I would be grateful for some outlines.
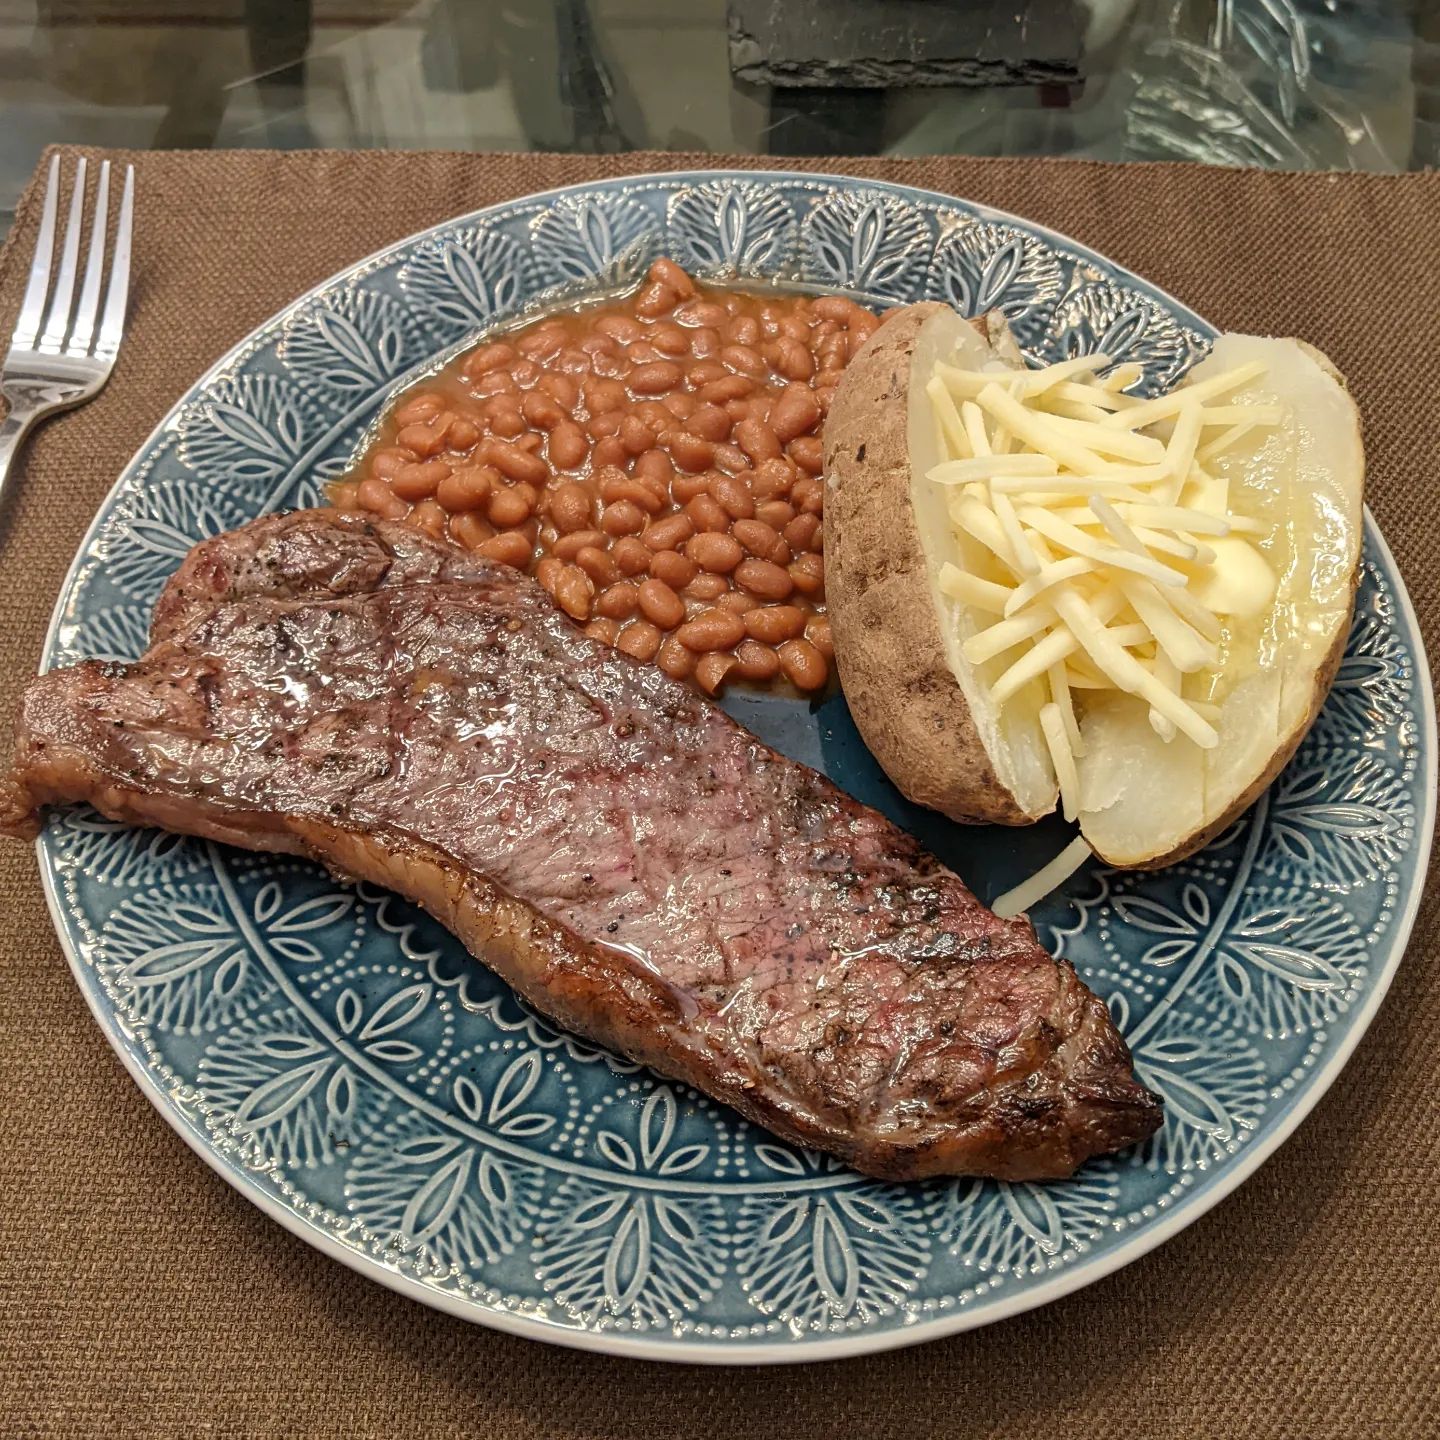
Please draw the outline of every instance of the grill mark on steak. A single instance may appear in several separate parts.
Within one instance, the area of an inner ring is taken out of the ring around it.
[[[149,652],[132,666],[81,665],[37,679],[22,699],[15,773],[3,826],[18,834],[45,804],[84,798],[108,814],[252,847],[311,855],[340,872],[381,882],[422,903],[541,1011],[591,1038],[704,1090],[789,1139],[832,1151],[865,1172],[892,1179],[961,1172],[1027,1179],[1065,1176],[1087,1157],[1144,1139],[1159,1125],[1159,1102],[1130,1077],[1130,1057],[1102,1002],[1038,946],[1027,921],[999,921],[913,839],[809,770],[771,751],[686,687],[582,636],[533,582],[398,525],[321,511],[262,519],[194,549],[157,603]]]

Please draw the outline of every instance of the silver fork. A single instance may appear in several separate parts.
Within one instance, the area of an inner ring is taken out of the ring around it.
[[[0,497],[12,459],[30,426],[53,412],[77,406],[94,396],[110,378],[122,338],[128,292],[133,218],[134,168],[127,165],[103,311],[100,304],[105,267],[111,162],[101,164],[86,264],[77,303],[74,293],[85,207],[87,161],[79,159],[57,269],[53,265],[60,186],[60,161],[57,155],[50,164],[41,224],[21,310],[0,373],[0,390],[10,409],[0,425]]]

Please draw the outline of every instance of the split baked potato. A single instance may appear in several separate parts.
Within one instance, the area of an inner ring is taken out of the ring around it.
[[[999,316],[970,323],[942,304],[918,304],[891,314],[847,368],[827,419],[825,525],[827,596],[839,674],[858,730],[906,796],[960,821],[1026,825],[1064,804],[1091,848],[1111,865],[1153,868],[1197,850],[1250,804],[1290,758],[1321,707],[1344,649],[1361,557],[1364,461],[1358,414],[1337,371],[1321,353],[1298,341],[1225,334],[1171,397],[1145,404],[1122,389],[1123,370],[1078,360],[1034,379]],[[1024,416],[1013,398],[1046,387]]]

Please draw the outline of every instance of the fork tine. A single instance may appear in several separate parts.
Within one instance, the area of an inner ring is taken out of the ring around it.
[[[39,330],[49,283],[58,200],[60,159],[58,155],[51,158],[41,222],[27,286],[12,341],[17,348],[32,348]]]
[[[101,325],[94,352],[98,358],[114,358],[122,338],[128,294],[133,218],[134,168],[127,165],[117,226],[115,246]]]
[[[57,352],[61,349],[69,326],[84,209],[87,162],[83,157],[78,161],[59,267],[47,314],[45,328],[38,345],[41,350]]]
[[[76,353],[88,352],[93,336],[99,309],[100,290],[102,286],[108,221],[108,197],[110,182],[110,161],[104,160],[101,166],[97,188],[97,203],[93,220],[83,285],[67,350]]]

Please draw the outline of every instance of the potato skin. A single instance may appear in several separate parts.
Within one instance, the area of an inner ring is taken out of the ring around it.
[[[885,320],[845,369],[826,421],[824,535],[827,604],[840,679],[859,732],[885,771],[907,798],[963,823],[1033,824],[996,773],[965,698],[948,665],[911,500],[908,411],[913,348],[921,325],[944,306],[925,303],[906,307]]]

